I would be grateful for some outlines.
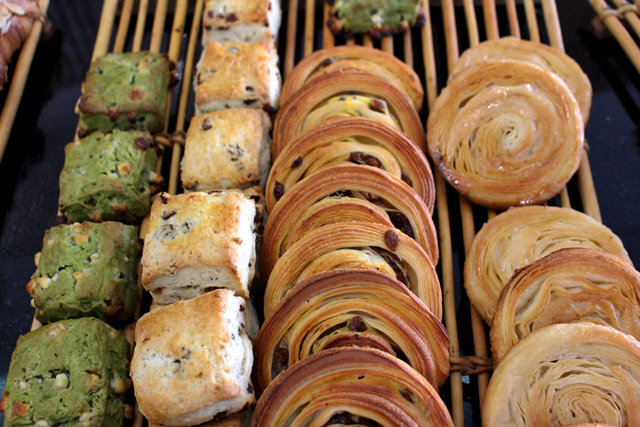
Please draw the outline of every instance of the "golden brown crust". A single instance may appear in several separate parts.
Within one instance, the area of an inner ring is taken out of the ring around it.
[[[502,291],[497,306],[491,329],[491,346],[494,360],[497,364],[507,351],[519,340],[537,330],[549,325],[559,323],[589,322],[613,327],[640,340],[640,274],[624,260],[616,256],[585,248],[567,248],[555,252],[516,272]]]
[[[9,1],[5,0],[1,5],[0,16],[0,29],[2,33],[0,36],[0,91],[8,79],[8,67],[11,62],[12,55],[19,49],[30,34],[35,20],[42,16],[37,0],[13,0]]]
[[[265,25],[269,25],[268,14],[271,0],[225,0],[225,9],[229,13],[216,13],[219,8],[216,1],[206,1],[203,17],[203,27],[227,27],[231,24],[244,23],[253,23]]]
[[[417,112],[408,96],[383,78],[367,72],[356,69],[341,69],[317,77],[290,96],[282,107],[275,121],[272,145],[272,155],[275,160],[286,146],[312,123],[316,124],[337,115],[361,116],[366,113],[374,117],[382,114],[388,124],[389,119],[417,145],[420,150],[425,150],[425,137],[423,127]],[[364,97],[370,105],[365,107],[355,102],[353,108],[349,106],[349,96]],[[320,115],[309,121],[309,116],[314,112]],[[344,96],[347,102],[339,99]],[[331,104],[326,103],[334,98]]]
[[[510,209],[487,222],[476,236],[467,256],[464,269],[465,288],[472,304],[487,323],[491,324],[500,293],[515,271],[551,253],[564,248],[581,247],[613,254],[631,262],[619,238],[606,227],[584,214],[569,208],[530,206]]]
[[[583,323],[553,325],[539,330],[520,341],[507,353],[494,372],[482,404],[482,426],[486,427],[505,426],[519,426],[542,427],[587,423],[597,420],[602,423],[618,426],[635,426],[640,424],[638,384],[640,380],[640,343],[633,338],[610,327]]]
[[[411,292],[424,302],[439,320],[442,315],[442,297],[439,282],[432,261],[424,250],[413,240],[398,230],[379,224],[355,222],[326,225],[310,232],[290,247],[277,261],[268,280],[264,301],[264,313],[267,318],[284,296],[294,288],[299,281],[320,272],[341,268],[376,268],[406,283]]]
[[[333,71],[348,68],[353,68],[368,72],[384,78],[404,92],[412,101],[416,110],[421,111],[424,95],[424,91],[417,73],[409,66],[394,56],[379,49],[370,48],[356,45],[350,46],[345,45],[319,50],[307,56],[295,66],[285,81],[281,94],[281,103],[285,104],[289,97],[305,84],[320,76]]]
[[[415,426],[453,426],[448,410],[433,387],[409,366],[395,358],[377,350],[358,348],[345,348],[324,351],[297,363],[271,383],[259,401],[251,421],[251,427],[282,426],[287,419],[292,426],[308,425],[313,421],[315,425],[324,425],[334,416],[349,416],[360,417],[384,426],[410,425]]]
[[[435,102],[427,123],[430,155],[447,180],[463,195],[475,203],[492,209],[503,210],[513,206],[537,204],[543,203],[559,193],[579,167],[584,141],[584,126],[577,102],[564,82],[554,74],[530,63],[510,60],[487,60],[466,67],[452,79]]]
[[[382,216],[383,223],[392,222],[398,228],[405,230],[405,234],[411,235],[436,264],[439,256],[437,236],[428,208],[420,198],[406,183],[377,168],[347,164],[332,166],[300,181],[284,194],[271,213],[264,232],[264,244],[261,256],[263,272],[268,277],[278,259],[296,240],[313,229],[312,224],[320,226],[333,222],[370,221],[373,214]],[[334,215],[330,218],[326,217],[330,212],[323,212],[323,222],[312,220],[318,213],[318,204],[328,199],[334,200]],[[351,197],[359,198],[358,205],[369,204],[370,212],[363,209],[353,210],[349,207],[344,211],[344,217],[340,216],[342,202],[354,207]],[[338,192],[346,196],[331,196]]]
[[[513,37],[504,37],[499,39],[485,41],[466,50],[460,57],[451,71],[451,77],[455,79],[455,75],[467,67],[478,62],[489,59],[510,59],[532,63],[558,75],[567,85],[578,102],[585,126],[588,121],[591,104],[592,92],[591,84],[587,76],[573,59],[559,50],[543,44]]]
[[[368,164],[374,166],[379,164],[381,169],[408,183],[423,200],[432,214],[435,198],[435,185],[429,164],[423,152],[402,133],[393,128],[372,120],[358,117],[341,118],[337,117],[320,124],[302,133],[291,142],[274,163],[265,189],[268,209],[272,211],[277,202],[274,192],[277,181],[284,192],[288,191],[295,183],[327,167],[337,164]]]
[[[449,373],[448,348],[449,340],[445,329],[428,308],[401,283],[384,274],[374,270],[350,269],[341,269],[315,275],[298,284],[280,303],[266,320],[256,340],[255,347],[256,360],[254,372],[257,390],[264,390],[272,380],[273,367],[284,355],[283,369],[318,352],[331,348],[355,345],[376,348],[384,348],[394,356],[398,350],[412,367],[424,377],[436,388],[444,383]],[[329,336],[322,333],[328,330],[333,331]]]

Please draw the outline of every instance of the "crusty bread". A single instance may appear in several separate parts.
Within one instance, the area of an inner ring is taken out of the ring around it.
[[[259,183],[263,188],[268,176],[270,160],[270,138],[271,120],[266,112],[259,110],[242,108],[219,111],[193,117],[186,136],[185,150],[181,166],[182,172],[181,176],[183,188],[187,191],[204,191],[214,189],[246,188]]]
[[[277,108],[281,85],[281,78],[278,66],[279,61],[277,52],[272,41],[268,39],[253,43],[234,42],[223,44],[213,41],[207,42],[201,59],[197,67],[197,72],[194,83],[196,95],[196,115],[225,109],[238,108],[268,109],[273,110]]]
[[[142,261],[142,285],[150,292],[157,303],[162,305],[193,298],[218,288],[226,288],[245,298],[249,298],[249,286],[254,276],[256,259],[254,225],[256,210],[255,203],[239,191],[221,191],[215,190],[208,193],[200,192],[189,193],[173,196],[163,192],[154,202],[151,211],[148,231],[146,235]]]
[[[203,37],[203,46],[209,40],[225,43],[237,41],[250,43],[262,40],[276,40],[281,21],[282,12],[279,0],[206,0],[203,18],[203,26],[205,30]]]
[[[136,324],[136,335],[137,343],[131,365],[131,373],[135,389],[137,403],[142,414],[153,424],[169,426],[189,426],[223,418],[233,413],[242,411],[247,406],[256,402],[250,377],[253,360],[252,346],[245,325],[246,302],[225,288],[205,294],[192,300],[173,304],[144,315]]]

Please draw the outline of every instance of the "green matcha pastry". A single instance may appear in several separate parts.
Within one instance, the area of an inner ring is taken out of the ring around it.
[[[42,323],[81,317],[95,317],[104,321],[127,320],[133,317],[135,306],[138,296],[138,288],[136,282],[136,264],[138,253],[137,241],[139,229],[116,222],[87,223],[68,225],[60,225],[47,231],[44,238],[42,251],[35,258],[37,269],[27,287],[27,291],[32,295],[37,318]]]
[[[118,427],[123,426],[124,410],[124,396],[130,382],[128,375],[129,367],[129,344],[122,334],[99,320],[90,318],[83,318],[57,322],[38,329],[20,337],[11,359],[4,392],[0,401],[0,411],[5,414],[4,427],[26,426],[49,427],[57,426]]]
[[[329,18],[328,25],[334,33],[343,34],[362,34],[369,33],[376,38],[408,30],[410,26],[424,24],[424,12],[422,8],[422,0],[324,0],[332,5],[332,11]]]
[[[153,133],[163,131],[165,126],[165,117],[167,101],[167,95],[172,78],[170,61],[164,56],[157,53],[145,52],[136,53],[113,53],[97,58],[92,64],[82,87],[82,94],[75,111],[80,115],[79,132],[80,138],[94,131],[107,132],[115,128],[126,130],[130,129],[147,130]]]
[[[60,177],[60,191],[59,206],[70,222],[92,221],[97,222],[112,220],[130,222],[145,216],[149,212],[151,189],[150,183],[161,184],[163,178],[154,172],[158,156],[156,152],[157,147],[148,132],[114,130],[108,134],[97,132],[81,140],[68,144],[65,149],[65,164]]]

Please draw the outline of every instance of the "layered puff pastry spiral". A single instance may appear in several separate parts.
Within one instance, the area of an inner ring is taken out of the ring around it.
[[[251,421],[251,427],[271,427],[282,426],[297,427],[308,426],[317,427],[329,425],[373,425],[387,427],[406,426],[429,427],[452,427],[453,423],[446,407],[436,391],[424,378],[403,362],[379,350],[360,348],[341,348],[323,351],[297,363],[275,379],[268,387],[257,405]]]
[[[588,121],[592,96],[592,87],[590,81],[575,60],[559,50],[543,44],[513,37],[505,37],[498,39],[486,41],[468,49],[463,53],[451,71],[451,76],[455,78],[455,75],[465,68],[471,65],[487,59],[510,59],[532,63],[557,75],[567,84],[579,105],[585,125]]]
[[[491,346],[494,360],[497,364],[509,349],[519,340],[541,328],[558,323],[589,322],[609,326],[640,339],[640,274],[624,260],[616,256],[585,248],[570,248],[557,251],[516,272],[500,295],[491,329]]]
[[[351,68],[357,69],[371,73],[383,78],[393,84],[410,98],[416,110],[421,111],[423,102],[424,91],[417,73],[409,66],[394,56],[381,50],[357,45],[349,46],[345,45],[322,49],[311,54],[298,63],[287,78],[281,92],[280,101],[283,105],[290,96],[307,83],[318,77],[336,70]]]
[[[401,283],[378,271],[357,269],[340,269],[315,275],[301,282],[291,291],[266,320],[255,342],[256,363],[255,374],[257,390],[263,390],[279,374],[298,361],[324,350],[354,346],[376,348],[399,358],[406,362],[432,384],[436,388],[444,383],[449,374],[448,348],[449,340],[445,329],[432,312]]]
[[[328,224],[307,234],[288,249],[275,265],[268,280],[264,300],[264,313],[266,318],[273,312],[278,303],[301,281],[315,274],[341,268],[375,269],[384,273],[401,282],[424,303],[438,319],[442,319],[442,297],[439,281],[432,262],[426,252],[412,239],[405,235],[399,230],[379,224],[356,222]]]
[[[584,141],[584,127],[578,104],[565,83],[553,73],[530,63],[512,60],[485,60],[465,68],[452,79],[436,101],[427,123],[427,135],[429,152],[435,163],[452,186],[473,202],[492,209],[503,210],[513,206],[539,204],[558,194],[579,167]]]
[[[331,166],[339,164],[357,164],[377,167],[407,183],[423,200],[432,213],[435,197],[435,186],[430,166],[423,153],[401,132],[393,128],[372,120],[358,117],[350,117],[346,118],[336,117],[320,124],[302,133],[291,142],[274,163],[266,187],[267,206],[271,212],[281,196],[299,181]]]
[[[300,181],[285,193],[271,212],[264,231],[264,242],[261,256],[263,272],[267,278],[279,257],[293,244],[314,229],[334,223],[356,221],[382,224],[388,227],[391,224],[413,238],[426,252],[435,265],[439,257],[437,236],[429,209],[422,200],[407,184],[382,170],[372,167],[347,164],[332,166]]]
[[[631,264],[629,257],[620,240],[611,230],[584,214],[569,208],[530,206],[510,209],[487,222],[476,236],[467,256],[464,269],[465,288],[471,302],[486,322],[491,324],[500,293],[515,271],[551,253],[564,248],[580,247],[613,254],[624,259]]]
[[[272,145],[272,159],[276,159],[287,145],[300,133],[332,117],[339,116],[358,116],[372,119],[396,128],[405,133],[421,150],[425,150],[425,135],[418,114],[409,98],[402,91],[382,77],[357,69],[340,69],[315,78],[295,92],[282,106],[275,121]]]
[[[609,327],[584,323],[550,325],[533,333],[517,343],[506,355],[497,367],[484,397],[482,409],[484,427],[537,427],[560,426],[584,423],[597,423],[615,426],[640,426],[640,343],[630,336]]]

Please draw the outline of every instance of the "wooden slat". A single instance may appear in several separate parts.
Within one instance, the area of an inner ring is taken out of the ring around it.
[[[115,42],[113,52],[118,53],[123,52],[127,36],[134,3],[134,0],[124,0],[122,10],[120,16],[120,20]]]
[[[309,55],[313,52],[314,48],[314,37],[315,33],[314,29],[315,13],[315,0],[306,0],[305,20],[304,39],[304,55],[305,57]]]
[[[470,46],[476,46],[479,42],[479,34],[477,20],[475,12],[475,5],[473,0],[464,0],[464,8],[466,19],[467,27],[469,38]]]
[[[144,31],[145,27],[148,8],[148,4],[149,0],[140,0],[138,11],[138,15],[136,25],[132,50],[132,52],[137,52],[141,51],[142,44],[144,35]]]
[[[495,0],[483,0],[483,7],[487,37],[488,40],[496,39],[500,37],[498,26],[496,10]]]
[[[289,9],[287,23],[287,37],[284,66],[284,71],[285,79],[294,67],[296,46],[297,15],[298,13],[298,0],[289,0]]]
[[[540,42],[540,35],[537,20],[535,8],[534,0],[524,0],[525,10],[529,34],[529,40],[536,42]]]
[[[521,38],[519,22],[517,12],[515,0],[506,0],[506,4],[511,36]]]
[[[329,16],[330,16],[331,6],[327,3],[324,4],[323,23],[322,27],[323,29],[323,48],[327,48],[335,46],[335,39],[333,34],[329,28],[324,23],[328,22]]]

